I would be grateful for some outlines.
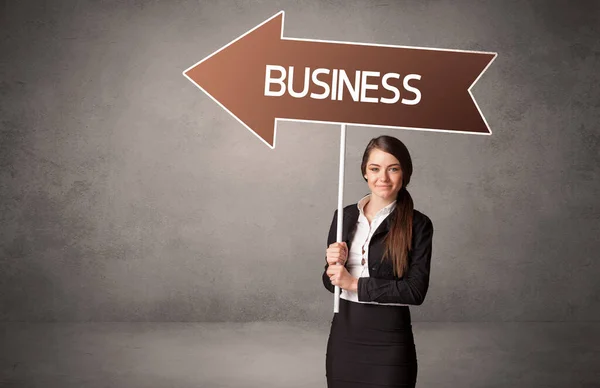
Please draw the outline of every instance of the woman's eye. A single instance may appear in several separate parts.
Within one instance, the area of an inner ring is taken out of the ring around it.
[[[376,168],[371,168],[371,171],[375,172],[379,170]]]
[[[400,169],[397,168],[391,168],[392,171],[396,172]]]

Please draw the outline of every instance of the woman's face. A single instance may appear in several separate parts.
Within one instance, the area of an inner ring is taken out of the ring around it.
[[[370,153],[366,167],[366,172],[365,176],[369,187],[373,196],[376,196],[387,202],[390,202],[396,199],[397,194],[400,190],[402,186],[402,172],[400,164],[396,157],[377,148],[373,148]]]

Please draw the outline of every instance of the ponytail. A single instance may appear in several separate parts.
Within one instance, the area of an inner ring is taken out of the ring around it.
[[[391,227],[385,240],[385,251],[382,260],[391,260],[393,265],[394,274],[398,277],[402,277],[408,267],[408,254],[411,249],[413,213],[414,205],[412,197],[403,184],[403,186],[397,195],[396,207],[390,216],[393,217]]]

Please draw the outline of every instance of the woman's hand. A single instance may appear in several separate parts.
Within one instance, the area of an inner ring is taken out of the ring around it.
[[[336,242],[331,244],[326,250],[326,258],[327,262],[330,266],[335,264],[339,264],[344,267],[348,257],[348,248],[345,242]]]
[[[327,268],[326,272],[329,277],[332,284],[338,286],[343,289],[351,291],[357,291],[358,283],[358,279],[352,276],[343,265],[331,265]]]

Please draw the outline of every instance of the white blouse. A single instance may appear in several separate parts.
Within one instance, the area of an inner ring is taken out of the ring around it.
[[[377,212],[370,225],[363,211],[364,207],[370,200],[371,194],[368,194],[360,200],[357,204],[359,211],[359,216],[357,222],[356,231],[353,237],[351,244],[346,268],[352,276],[357,278],[364,277],[369,277],[369,264],[368,260],[369,252],[369,244],[373,234],[389,214],[395,209],[396,201],[394,201]],[[376,302],[368,302],[358,301],[358,292],[341,289],[340,298],[359,303],[384,304]],[[395,305],[404,306],[405,304],[384,303],[387,305]]]

